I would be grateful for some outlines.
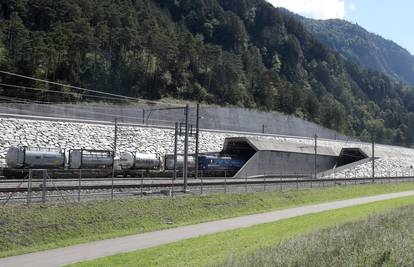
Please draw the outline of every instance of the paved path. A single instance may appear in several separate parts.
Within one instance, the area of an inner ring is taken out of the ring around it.
[[[116,254],[123,253],[170,243],[185,239],[192,238],[215,233],[267,223],[298,216],[326,211],[391,199],[410,196],[414,196],[414,191],[404,192],[353,199],[320,204],[312,205],[265,213],[246,216],[216,221],[181,227],[165,230],[94,242],[40,252],[0,259],[0,266],[5,267],[11,266],[28,267],[49,267],[59,266]]]

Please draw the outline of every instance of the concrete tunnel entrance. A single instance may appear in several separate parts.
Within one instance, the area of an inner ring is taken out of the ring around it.
[[[246,162],[234,176],[238,178],[264,176],[287,177],[308,177],[314,174],[315,168],[315,151],[313,145],[309,145],[263,138],[241,137],[232,137],[225,139],[224,145],[222,153],[234,156],[240,159],[244,159]],[[316,171],[319,172],[334,168],[338,160],[338,155],[329,147],[319,146],[316,158]]]
[[[369,161],[370,160],[370,156],[368,155],[367,151],[363,151],[365,150],[361,148],[343,148],[340,153],[337,163],[334,168],[320,173],[319,172],[318,177],[325,177],[346,170],[354,168],[359,165],[363,164]]]
[[[238,170],[234,177],[242,178],[243,177],[249,177],[269,175],[279,177],[306,177],[313,176],[315,171],[315,153],[314,146],[305,144],[285,142],[263,138],[241,137],[231,137],[225,139],[222,153],[239,159],[243,159],[246,163]],[[360,148],[343,148],[339,155],[332,148],[324,146],[318,146],[316,158],[316,172],[319,173],[331,171],[340,167],[346,168],[352,165],[360,163],[369,158],[366,151]]]
[[[341,151],[341,152],[338,159],[337,167],[341,167],[350,164],[369,158],[369,157],[362,149],[358,148],[343,148]]]
[[[239,158],[247,161],[258,151],[250,145],[246,140],[234,139],[230,139],[230,138],[225,140],[224,147],[222,153],[225,154],[237,156]]]

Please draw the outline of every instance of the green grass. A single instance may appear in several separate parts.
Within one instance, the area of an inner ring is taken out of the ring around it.
[[[223,194],[204,196],[195,196],[171,198],[126,199],[122,200],[48,205],[42,205],[36,204],[29,207],[21,206],[6,206],[0,208],[0,257],[15,255],[36,251],[122,236],[215,220],[309,204],[394,192],[414,190],[414,183],[400,184],[370,185],[286,191],[280,192],[240,194]]]
[[[344,224],[339,226],[321,230],[282,242],[280,245],[265,249],[260,250],[254,253],[241,257],[234,257],[219,266],[224,267],[269,266],[363,266],[414,266],[414,206],[404,207],[388,213],[373,216],[366,220]]]
[[[393,209],[414,204],[414,197],[403,198],[385,201],[342,209],[294,218],[267,224],[260,225],[244,229],[235,230],[182,241],[170,244],[130,253],[122,254],[91,261],[70,265],[75,267],[90,266],[207,266],[217,264],[224,261],[229,258],[236,258],[277,244],[293,237],[302,235],[321,228],[332,227],[338,224],[363,219],[374,214],[384,213]],[[259,264],[258,265],[253,262],[252,266],[264,266]],[[292,265],[295,266],[308,266],[306,265]],[[266,265],[269,266],[279,266],[277,265]]]

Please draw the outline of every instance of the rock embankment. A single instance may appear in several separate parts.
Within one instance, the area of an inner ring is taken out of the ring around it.
[[[61,148],[83,148],[109,150],[113,149],[114,137],[114,126],[110,125],[56,121],[30,120],[7,118],[0,118],[0,133],[2,137],[0,141],[0,164],[4,165],[6,152],[10,146],[21,145],[34,147]],[[117,151],[137,151],[145,153],[157,153],[161,155],[173,153],[174,145],[174,130],[167,128],[151,128],[142,126],[120,125],[118,129],[118,138]],[[386,176],[390,174],[401,173],[409,174],[414,166],[414,149],[394,146],[375,145],[376,155],[382,159],[376,160],[376,171],[378,176]],[[252,136],[256,138],[265,138],[281,142],[292,142],[304,145],[313,145],[314,141],[309,138],[291,138],[279,136],[262,136],[221,132],[201,131],[200,136],[200,151],[221,151],[225,137],[244,136]],[[343,147],[360,147],[370,152],[371,144],[365,143],[322,139],[317,141],[319,145],[331,147],[339,154]],[[366,163],[351,169],[336,173],[335,176],[364,177],[371,175],[371,163]],[[195,139],[190,138],[190,151],[194,151]],[[182,136],[178,151],[183,152]]]

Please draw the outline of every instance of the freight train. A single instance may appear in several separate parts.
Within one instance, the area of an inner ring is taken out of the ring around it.
[[[3,173],[6,178],[21,178],[27,176],[29,169],[45,169],[55,178],[75,177],[82,173],[84,177],[109,177],[113,175],[118,176],[143,176],[144,173],[154,177],[160,177],[171,176],[174,170],[174,155],[147,154],[138,152],[121,152],[117,158],[113,151],[105,150],[75,149],[56,149],[34,148],[22,146],[14,146],[9,148],[6,157],[6,161],[7,167],[3,169]],[[218,154],[202,154],[198,156],[198,166],[199,174],[203,176],[232,176],[243,166],[246,160],[234,156]],[[195,171],[196,161],[194,155],[189,155],[187,163],[190,175],[194,175]],[[184,157],[178,154],[175,166],[176,171],[181,174],[184,164]]]

